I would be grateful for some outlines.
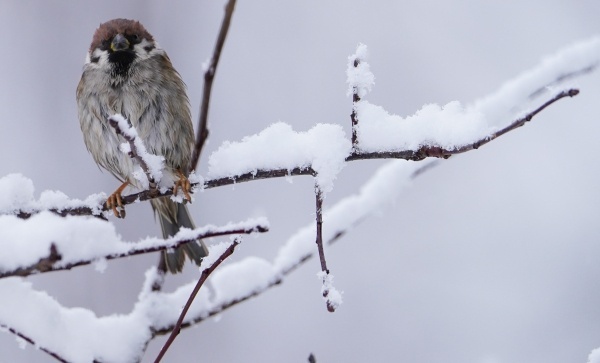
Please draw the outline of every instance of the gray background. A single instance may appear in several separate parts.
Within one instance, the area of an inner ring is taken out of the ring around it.
[[[328,262],[346,301],[335,315],[328,313],[319,295],[318,262],[313,259],[278,287],[178,336],[165,361],[242,362],[305,362],[312,351],[320,362],[471,362],[475,363],[526,362],[586,362],[589,352],[600,345],[600,282],[598,210],[600,199],[597,155],[599,74],[582,79],[580,97],[558,103],[524,127],[480,149],[449,160],[417,179],[392,208],[365,222],[329,251]],[[496,89],[502,82],[535,65],[543,55],[599,32],[600,1],[273,1],[254,0],[238,3],[215,84],[210,117],[211,139],[201,161],[205,174],[207,156],[225,140],[238,140],[279,120],[292,124],[296,130],[306,130],[318,122],[343,124],[349,134],[350,100],[346,97],[345,62],[359,41],[369,46],[376,85],[368,100],[400,115],[412,114],[425,103],[469,102]],[[77,199],[99,191],[112,192],[118,184],[108,173],[99,171],[85,149],[79,128],[74,97],[86,51],[97,24],[117,16],[140,19],[165,49],[188,85],[195,118],[198,112],[202,83],[201,64],[210,56],[222,16],[223,1],[44,1],[0,0],[0,121],[0,176],[17,171],[34,180],[37,190],[58,189]],[[273,226],[270,234],[247,239],[233,259],[256,255],[271,259],[288,235],[313,220],[312,180],[300,176],[291,184],[282,179],[254,182],[197,194],[192,210],[197,222],[218,224],[265,214]],[[100,315],[129,312],[136,297],[146,269],[158,259],[153,255],[110,263],[104,275],[90,267],[30,278],[36,288],[45,289],[66,306],[86,306]],[[132,240],[159,233],[148,205],[130,206],[127,219],[113,221],[124,238]],[[349,164],[338,178],[326,206],[355,191],[382,162],[364,161]],[[52,362],[51,358],[29,346],[21,351],[9,333],[0,335],[0,362]],[[143,362],[152,362],[164,339],[153,340]],[[170,281],[168,289],[195,278],[191,267],[184,276]]]

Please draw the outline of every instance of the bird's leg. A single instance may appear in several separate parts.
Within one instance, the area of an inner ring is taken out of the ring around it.
[[[110,195],[109,196],[106,201],[106,209],[112,209],[114,215],[118,218],[125,218],[126,213],[124,208],[122,204],[122,199],[121,194],[125,188],[129,185],[129,181],[127,180],[120,185],[117,190]]]
[[[188,178],[180,171],[182,170],[177,169],[176,172],[179,178],[175,183],[173,189],[173,195],[177,195],[179,189],[181,188],[187,202],[191,202],[191,197],[189,193],[191,190],[191,183],[190,183]]]

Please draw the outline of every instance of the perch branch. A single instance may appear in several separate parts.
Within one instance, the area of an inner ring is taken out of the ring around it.
[[[225,13],[218,36],[210,63],[204,74],[204,82],[203,93],[199,117],[199,124],[197,132],[196,139],[189,170],[195,170],[197,166],[202,149],[209,134],[207,123],[208,119],[208,113],[211,94],[213,81],[215,76],[219,60],[230,25],[236,1],[234,0],[229,0],[225,8]]]
[[[173,328],[169,337],[162,348],[154,362],[159,363],[170,346],[180,332],[182,327],[183,321],[192,303],[206,280],[215,269],[228,257],[232,255],[236,246],[241,242],[236,238],[232,243],[211,266],[203,270],[199,279],[188,299],[174,327]]]
[[[380,159],[401,159],[417,161],[430,157],[446,159],[453,155],[462,153],[476,149],[503,135],[520,127],[532,119],[546,108],[563,98],[576,96],[580,91],[576,89],[569,89],[560,93],[523,117],[514,121],[504,128],[485,138],[469,144],[450,149],[444,149],[437,146],[430,146],[426,145],[417,150],[393,150],[369,153],[354,151],[346,158],[347,162],[359,160]],[[207,189],[251,181],[289,176],[308,175],[315,175],[315,171],[311,167],[303,168],[297,167],[290,170],[286,169],[259,170],[239,175],[205,180],[203,184],[199,183],[193,183],[192,188],[200,188]],[[160,197],[173,195],[172,189],[164,192],[143,191],[122,197],[122,204],[127,205],[139,201],[144,201]],[[95,215],[91,207],[78,207],[71,209],[55,210],[54,212],[62,216],[71,215]],[[19,211],[16,215],[21,218],[27,218],[36,212],[30,211],[26,212]],[[106,211],[106,205],[101,210]]]

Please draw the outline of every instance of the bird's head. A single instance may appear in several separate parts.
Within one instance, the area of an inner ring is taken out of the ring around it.
[[[86,59],[86,64],[106,70],[116,76],[125,77],[128,73],[134,63],[148,58],[156,54],[163,54],[153,37],[144,27],[140,22],[127,19],[114,19],[101,24],[95,32]]]

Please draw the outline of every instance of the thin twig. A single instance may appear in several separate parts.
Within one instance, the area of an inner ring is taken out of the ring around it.
[[[119,127],[118,120],[111,116],[108,120],[109,124],[114,128],[116,133],[121,136],[129,143],[130,147],[129,156],[137,161],[147,178],[149,183],[149,190],[153,192],[157,191],[157,182],[150,171],[149,167],[145,160],[139,155],[137,148],[135,144],[135,138],[126,133]]]
[[[330,298],[330,285],[328,282],[330,272],[327,266],[324,250],[322,234],[323,216],[322,218],[323,197],[322,192],[318,186],[315,186],[316,212],[316,241],[323,278],[322,294],[326,301],[326,307],[329,312],[334,312],[337,305],[333,303]]]
[[[323,202],[322,193],[319,187],[317,185],[315,188],[316,210],[316,242],[318,250],[320,260],[321,270],[326,273],[329,274],[323,248],[322,229],[323,220],[322,217],[322,206]]]
[[[87,260],[74,262],[62,265],[56,265],[62,258],[53,243],[51,246],[50,253],[48,257],[40,259],[37,263],[31,266],[19,268],[15,270],[7,271],[0,273],[0,278],[15,276],[30,276],[28,275],[64,270],[69,270],[75,267],[86,265],[93,263],[99,259],[103,258],[107,260],[111,260],[155,252],[171,248],[175,248],[202,238],[208,238],[236,234],[248,234],[257,232],[263,233],[268,231],[268,227],[261,225],[257,225],[250,228],[240,228],[224,230],[211,231],[195,235],[191,238],[180,240],[173,244],[164,244],[146,248],[134,248],[124,253],[114,254],[96,258],[93,260]]]
[[[315,252],[309,252],[303,256],[299,257],[296,263],[281,271],[281,274],[275,279],[260,289],[250,291],[234,300],[230,300],[221,305],[213,307],[210,311],[206,311],[200,316],[192,320],[182,324],[181,328],[187,328],[202,322],[234,306],[260,295],[271,288],[279,285],[284,281],[285,277],[289,275],[299,268],[310,259],[315,256]],[[352,225],[344,229],[338,231],[325,242],[329,245],[333,244],[343,237],[352,228],[361,223],[366,217],[358,220]],[[430,163],[414,171],[410,178],[413,179],[432,169]],[[164,327],[154,331],[154,335],[164,335],[170,333],[173,327]]]
[[[208,120],[208,113],[213,81],[215,76],[220,57],[231,22],[231,18],[235,7],[236,0],[229,0],[225,8],[225,13],[211,60],[204,74],[204,82],[203,93],[199,117],[199,121],[195,144],[190,165],[189,170],[196,170],[201,152],[209,133],[207,124]]]
[[[11,327],[6,326],[2,324],[0,324],[0,328],[8,330],[11,333],[15,335],[29,343],[33,345],[38,349],[49,355],[57,360],[62,363],[70,363],[67,360],[55,352],[52,351],[47,348],[42,347],[37,345],[35,341],[31,338]]]
[[[170,346],[180,332],[182,327],[183,321],[191,305],[203,284],[213,271],[228,257],[233,254],[235,247],[241,242],[236,238],[232,243],[211,266],[203,270],[201,276],[189,297],[169,337],[162,348],[154,362],[159,363]]]
[[[351,116],[352,128],[352,142],[353,150],[357,148],[358,144],[357,128],[358,124],[358,119],[356,109],[356,104],[360,101],[360,97],[358,94],[358,90],[356,86],[353,89],[353,104]],[[356,58],[353,63],[354,68],[358,67],[360,63],[360,59]]]

